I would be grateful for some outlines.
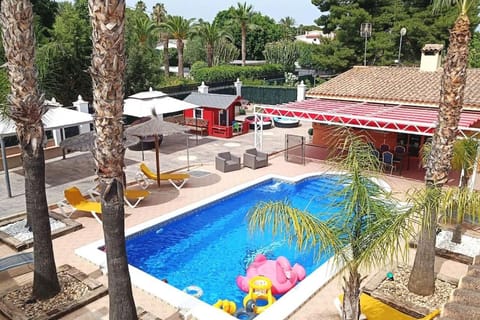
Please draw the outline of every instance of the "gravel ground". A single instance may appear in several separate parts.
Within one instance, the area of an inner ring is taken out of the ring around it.
[[[436,244],[436,248],[446,249],[453,252],[463,254],[467,256],[474,257],[477,255],[480,255],[480,238],[471,237],[466,235],[462,235],[462,242],[459,244],[453,243],[449,240],[452,238],[452,232],[447,230],[443,230],[437,235]]]
[[[0,227],[0,231],[2,231],[21,242],[26,241],[33,239],[33,233],[29,229],[25,227],[26,223],[26,219],[23,219]],[[52,231],[65,227],[66,225],[62,222],[52,218],[50,218],[50,226]]]
[[[51,299],[43,300],[31,301],[32,286],[29,284],[23,286],[16,290],[10,292],[2,297],[2,302],[15,306],[18,310],[18,312],[23,314],[28,319],[36,319],[45,317],[55,310],[61,310],[71,304],[80,299],[83,295],[87,294],[89,290],[88,286],[72,276],[64,272],[60,272],[58,275],[61,288],[61,292]]]
[[[437,279],[435,285],[436,289],[434,294],[430,296],[422,296],[411,293],[407,287],[411,269],[407,266],[399,266],[396,270],[392,271],[394,275],[394,281],[386,280],[381,283],[381,285],[373,292],[381,293],[390,297],[396,301],[402,301],[409,302],[414,305],[428,308],[429,310],[440,309],[449,299],[451,291],[456,288],[456,286],[444,281]]]

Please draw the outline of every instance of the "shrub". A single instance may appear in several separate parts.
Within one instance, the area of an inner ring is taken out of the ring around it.
[[[269,64],[258,66],[243,66],[225,65],[210,67],[200,67],[195,63],[195,69],[192,65],[191,75],[196,81],[201,82],[201,81],[208,82],[234,81],[238,78],[243,79],[260,79],[278,76],[281,77],[283,74],[283,66],[276,64]]]

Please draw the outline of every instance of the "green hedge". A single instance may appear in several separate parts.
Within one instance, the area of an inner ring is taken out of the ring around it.
[[[254,66],[243,66],[225,65],[210,67],[202,67],[198,65],[192,66],[191,75],[196,81],[212,82],[227,81],[235,81],[237,78],[242,79],[259,79],[283,76],[284,70],[282,65],[274,64],[264,64],[266,65]]]

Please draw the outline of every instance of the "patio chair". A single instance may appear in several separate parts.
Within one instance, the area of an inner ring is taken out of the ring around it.
[[[6,271],[12,269],[26,265],[33,265],[34,261],[34,259],[33,252],[25,252],[23,253],[19,253],[15,254],[5,257],[0,258],[0,272]]]
[[[264,152],[259,151],[255,148],[250,148],[252,149],[247,149],[243,155],[243,158],[244,166],[254,169],[255,169],[268,166],[268,154]]]
[[[102,222],[98,215],[102,213],[101,207],[101,203],[97,201],[92,201],[87,199],[83,196],[78,188],[74,186],[64,190],[64,194],[66,202],[62,201],[57,204],[62,214],[69,218],[76,211],[83,211],[90,212],[93,217],[102,225]],[[64,207],[69,206],[71,207],[71,211],[68,215],[64,210]]]
[[[381,144],[380,147],[380,153],[382,153],[386,151],[389,151],[390,149],[389,145],[385,144]]]
[[[385,169],[390,169],[390,174],[393,174],[393,170],[397,169],[394,163],[394,158],[393,153],[389,152],[390,151],[386,151],[382,153],[382,163]]]
[[[125,189],[124,192],[124,201],[128,206],[132,208],[136,208],[136,207],[142,200],[150,195],[150,192],[146,190],[132,189]],[[100,195],[100,193],[97,188],[93,188],[88,190],[88,194],[94,201],[98,201],[97,200]]]
[[[394,319],[397,320],[413,320],[417,319],[396,309],[385,303],[365,293],[360,293],[360,308],[363,315],[359,319],[378,320]],[[424,317],[418,320],[431,320],[440,315],[440,310],[435,310]],[[341,307],[343,298],[343,294],[335,299],[334,304],[341,315],[342,310]]]
[[[176,172],[172,173],[161,173],[159,177],[160,181],[167,181],[178,190],[180,190],[188,180],[191,176],[187,173]],[[137,173],[136,176],[137,183],[145,190],[149,185],[151,180],[157,181],[157,174],[150,170],[145,163],[140,163],[140,172]]]
[[[215,165],[216,169],[222,172],[229,172],[233,171],[238,170],[241,168],[240,159],[240,157],[234,155],[229,152],[220,152],[222,153],[218,153],[215,157]]]
[[[144,199],[150,195],[150,192],[146,190],[132,189],[125,189],[124,192],[124,200],[127,205],[132,208],[136,208],[139,203]]]

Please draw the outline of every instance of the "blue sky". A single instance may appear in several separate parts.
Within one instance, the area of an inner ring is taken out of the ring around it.
[[[314,25],[314,20],[320,16],[320,11],[311,2],[311,0],[251,0],[245,2],[252,5],[254,10],[259,12],[272,18],[277,22],[282,18],[289,16],[295,19],[296,25],[302,24],[305,25]],[[163,3],[168,13],[172,15],[179,15],[188,18],[201,18],[207,21],[212,21],[218,12],[227,9],[231,6],[235,6],[239,2],[243,3],[245,0],[162,0],[144,0],[148,12],[151,12],[153,7],[157,3]],[[126,0],[127,7],[134,7],[138,0]],[[55,0],[61,2],[64,0]]]

